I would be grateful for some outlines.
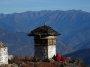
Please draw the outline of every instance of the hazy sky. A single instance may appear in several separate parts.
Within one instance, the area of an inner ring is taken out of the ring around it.
[[[19,12],[32,11],[47,10],[72,10],[70,9],[82,10],[90,12],[90,0],[0,0],[0,13],[8,13]]]

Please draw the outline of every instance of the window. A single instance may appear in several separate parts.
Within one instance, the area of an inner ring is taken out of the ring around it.
[[[56,39],[53,39],[53,45],[56,45]]]
[[[56,39],[49,39],[48,41],[48,45],[56,45]]]
[[[49,45],[52,45],[53,43],[52,39],[49,39],[48,42]]]

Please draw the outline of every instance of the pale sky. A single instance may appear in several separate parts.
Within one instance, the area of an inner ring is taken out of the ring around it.
[[[71,9],[81,10],[85,11],[90,12],[90,0],[0,0],[0,13],[10,13],[19,12],[32,11],[47,10],[73,10]]]

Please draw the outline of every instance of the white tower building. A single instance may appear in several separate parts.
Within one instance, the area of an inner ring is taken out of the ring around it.
[[[4,64],[8,64],[8,49],[1,41],[0,43],[0,65]]]
[[[52,58],[55,54],[56,56],[56,36],[60,34],[54,30],[50,27],[46,25],[43,26],[39,27],[31,31],[31,33],[29,33],[29,36],[34,36],[34,40],[35,46],[34,45],[35,49],[34,56],[41,59],[47,59]]]

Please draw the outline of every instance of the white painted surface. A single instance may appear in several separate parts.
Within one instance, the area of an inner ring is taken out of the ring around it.
[[[51,45],[49,46],[48,47],[48,58],[52,58],[55,54],[56,56],[56,45]]]
[[[56,38],[56,36],[49,36],[45,37],[40,39],[47,39]]]
[[[3,64],[8,64],[8,48],[6,47],[0,47],[0,65]]]
[[[49,37],[45,37],[48,38],[56,38],[56,36],[47,36]]]

